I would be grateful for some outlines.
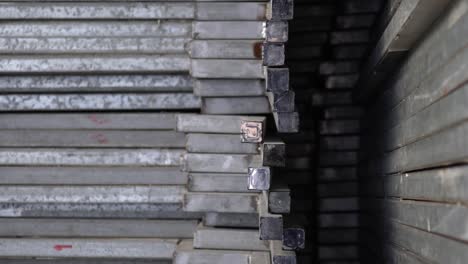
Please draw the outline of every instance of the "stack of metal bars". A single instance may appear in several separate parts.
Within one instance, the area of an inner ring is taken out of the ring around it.
[[[272,112],[267,98],[264,65],[267,57],[285,57],[280,44],[270,51],[268,41],[277,42],[287,36],[287,23],[282,20],[292,17],[292,1],[274,0],[270,2],[249,2],[187,1],[183,2],[139,1],[125,2],[107,1],[1,2],[0,7],[0,54],[0,219],[0,261],[11,263],[252,263],[296,263],[294,248],[303,243],[303,229],[284,229],[281,213],[289,211],[289,192],[285,188],[270,193],[270,166],[284,166],[284,143],[276,141],[265,141],[266,115]],[[297,117],[289,100],[280,104],[288,109],[286,116],[274,114],[278,130],[289,133],[298,129]],[[278,86],[277,80],[269,83]]]

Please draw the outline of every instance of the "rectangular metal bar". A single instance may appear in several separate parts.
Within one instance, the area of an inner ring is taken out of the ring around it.
[[[238,79],[199,79],[195,81],[193,91],[195,95],[205,97],[230,97],[253,96],[263,96],[265,89],[265,85],[264,81],[256,79],[244,79],[246,80]]]
[[[245,251],[223,250],[209,250],[193,249],[193,241],[188,240],[184,240],[178,246],[174,261],[175,264],[197,264],[212,263],[235,264],[270,264],[268,252]]]
[[[468,185],[468,166],[455,166],[457,167],[444,168],[399,174],[385,177],[385,192],[387,196],[395,197],[399,197],[407,199],[433,201],[455,203],[468,201],[468,193],[465,191]],[[414,186],[418,186],[421,188],[414,188]],[[421,181],[426,184],[421,185]]]
[[[195,20],[225,20],[229,21],[254,20],[265,20],[266,10],[266,3],[250,2],[232,1],[224,3],[220,2],[200,2],[196,3],[196,11]]]
[[[269,103],[267,97],[261,97],[215,97],[203,98],[201,107],[202,113],[207,114],[268,114],[271,112]]]
[[[228,173],[230,174],[210,173],[190,173],[189,175],[188,190],[195,192],[225,192],[227,193],[232,192],[236,193],[247,192],[253,192],[248,189],[247,175],[243,174],[236,174]]]
[[[0,203],[0,216],[7,218],[27,217],[28,218],[73,218],[114,219],[118,218],[125,219],[146,219],[150,218],[155,219],[201,219],[204,214],[197,212],[187,212],[183,211],[182,202],[176,203],[58,203],[54,202],[52,203]]]
[[[17,166],[2,166],[0,169],[0,184],[5,185],[63,185],[67,184],[76,185],[127,185],[131,184],[140,185],[144,184],[153,185],[183,185],[188,183],[188,174],[181,171],[179,167],[76,167],[78,166],[71,167],[29,166],[25,167]]]
[[[262,34],[264,26],[264,22],[256,21],[194,21],[193,24],[193,39],[256,39],[260,40],[264,38],[264,35]]]
[[[186,153],[186,162],[185,167],[186,171],[193,172],[213,172],[236,173],[247,173],[249,167],[260,167],[262,163],[261,159],[261,155],[232,154],[200,154]]]
[[[220,153],[243,154],[259,154],[260,152],[258,144],[254,143],[242,143],[239,134],[211,134],[193,133],[189,133],[186,137],[186,148],[188,152],[195,153]]]
[[[102,19],[194,19],[195,7],[194,3],[161,2],[157,3],[139,2],[76,2],[75,2],[55,3],[51,6],[40,2],[19,2],[2,4],[0,11],[0,17],[5,20],[24,19],[91,19],[95,20]]]
[[[130,186],[126,187],[118,186],[0,186],[0,203],[10,203],[14,202],[19,203],[152,203],[181,203],[186,190],[184,186]]]
[[[130,73],[167,73],[188,72],[190,69],[190,59],[185,55],[122,55],[116,56],[102,55],[98,56],[94,55],[56,56],[8,56],[4,55],[0,57],[0,71],[5,74],[26,73],[113,73],[117,72]]]
[[[2,165],[43,165],[98,166],[106,166],[110,165],[117,166],[127,166],[131,165],[148,166],[177,166],[181,165],[181,157],[184,153],[184,150],[155,149],[59,149],[35,148],[31,149],[25,148],[9,149],[5,148],[0,150],[0,159]]]
[[[233,213],[218,213],[210,212],[205,214],[203,221],[204,226],[219,227],[233,227],[240,228],[238,227],[251,228],[258,228],[259,222],[258,214],[250,213],[251,214]]]
[[[248,121],[264,123],[266,119],[265,117],[247,116],[218,115],[209,115],[187,114],[177,114],[177,131],[184,132],[210,133],[231,134],[241,134],[241,125],[243,121]]]
[[[5,37],[120,37],[190,37],[192,30],[190,21],[176,21],[164,20],[157,23],[150,21],[101,21],[72,21],[10,21],[2,22],[2,27],[0,30],[0,36]]]
[[[254,40],[194,40],[190,42],[188,50],[191,58],[202,59],[262,59],[262,42]]]
[[[68,75],[18,75],[0,76],[0,91],[12,93],[35,92],[72,92],[76,91],[85,92],[101,92],[105,91],[120,92],[124,91],[131,92],[191,92],[193,84],[192,79],[188,74],[180,75],[173,74],[169,75],[159,74],[136,74],[128,75],[124,74],[104,75]]]
[[[120,94],[40,94],[24,95],[18,94],[4,95],[0,95],[0,111],[24,111],[41,110],[45,111],[60,110],[65,111],[88,110],[135,110],[156,109],[160,110],[165,109],[196,109],[201,107],[201,99],[190,93],[173,93],[131,94]]]
[[[196,78],[209,78],[213,79],[220,78],[245,79],[263,79],[264,75],[262,61],[260,60],[233,60],[211,59],[195,59],[191,61],[191,75]]]
[[[103,130],[35,130],[0,130],[0,147],[77,147],[81,148],[86,147],[117,147],[130,148],[134,147],[151,148],[157,147],[166,148],[185,148],[185,134],[171,131],[119,131],[115,130],[111,131]]]
[[[243,250],[268,251],[268,242],[259,240],[259,234],[257,230],[230,229],[210,228],[204,227],[199,229],[195,232],[194,241],[194,248],[201,249],[220,249]]]
[[[184,206],[184,210],[188,212],[207,212],[230,213],[257,213],[257,202],[258,196],[257,194],[237,193],[238,194],[232,193],[227,194],[217,193],[187,193],[185,196]]]
[[[177,240],[145,239],[69,239],[33,238],[26,239],[4,238],[0,240],[1,245],[0,249],[0,256],[9,257],[54,257],[89,258],[134,258],[167,259],[172,259],[176,249]]]
[[[181,54],[185,53],[185,47],[189,42],[190,38],[174,37],[170,38],[158,37],[139,37],[135,38],[123,37],[106,37],[102,38],[96,37],[79,38],[73,37],[12,37],[10,38],[0,38],[0,52],[3,54],[46,54],[88,54],[92,53],[97,54],[111,54],[115,55],[120,54],[136,53],[151,54],[173,54],[177,53]]]
[[[92,112],[90,113],[47,113],[49,114],[37,113],[14,114],[2,113],[0,116],[0,129],[58,129],[62,130],[89,129],[122,130],[174,130],[176,127],[176,114],[170,113],[100,113]]]
[[[184,238],[192,238],[199,221],[193,220],[101,220],[79,219],[37,219],[33,218],[25,219],[0,218],[0,236],[5,237],[66,237],[83,238],[87,237],[100,238],[173,238],[177,239]]]

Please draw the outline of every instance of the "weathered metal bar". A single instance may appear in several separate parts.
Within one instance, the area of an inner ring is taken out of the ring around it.
[[[318,165],[322,167],[335,166],[349,166],[356,165],[358,162],[358,154],[357,152],[347,151],[344,151],[340,152],[321,152],[320,155],[318,163],[320,164]]]
[[[150,218],[155,219],[201,219],[204,214],[196,212],[183,212],[182,203],[57,203],[53,203],[0,203],[0,217],[8,217],[47,218],[83,218],[114,219],[118,218],[125,219],[146,219]]]
[[[267,6],[267,11],[266,16],[268,20],[291,20],[293,17],[293,10],[294,12],[293,4],[293,0],[270,0],[270,1]]]
[[[234,213],[216,213],[210,212],[205,214],[203,221],[204,226],[219,227],[230,227],[258,228],[259,224],[259,219],[258,214],[254,214],[252,213],[248,214]]]
[[[227,194],[215,193],[188,193],[185,195],[184,210],[188,212],[207,212],[230,213],[257,213],[257,204],[258,196],[257,194],[239,193],[238,194],[232,193]]]
[[[267,98],[263,96],[264,97],[215,97],[203,98],[202,101],[201,111],[205,114],[270,114],[270,105]],[[284,108],[280,102],[274,105],[280,108]]]
[[[131,184],[172,185],[183,185],[188,183],[188,176],[186,172],[181,172],[179,167],[75,167],[67,167],[31,166],[23,167],[17,166],[11,167],[3,165],[0,169],[0,183],[3,185],[63,185],[67,184],[80,185],[127,185]]]
[[[324,244],[330,244],[347,243],[349,244],[354,243],[358,243],[359,241],[359,229],[324,229],[318,232],[318,239],[319,243]]]
[[[276,43],[264,42],[262,48],[262,53],[263,65],[266,66],[281,66],[285,64],[285,48],[284,44],[278,43]]]
[[[238,134],[209,134],[193,133],[189,133],[186,137],[186,151],[193,153],[220,153],[243,154],[260,154],[260,148],[258,144],[254,143],[242,143]]]
[[[262,144],[261,149],[262,158],[263,162],[263,166],[278,167],[283,167],[285,166],[286,158],[286,145],[283,141],[279,140],[267,140]]]
[[[248,170],[248,190],[263,190],[261,191],[267,190],[270,188],[271,180],[271,172],[269,167],[249,167]]]
[[[212,263],[235,264],[269,264],[270,257],[268,252],[248,251],[220,250],[207,250],[193,249],[192,241],[184,241],[178,246],[174,261],[175,264],[195,264]]]
[[[238,116],[208,115],[186,114],[177,114],[177,131],[184,132],[207,133],[235,134],[241,134],[242,132],[241,127],[244,122],[253,122],[259,124],[262,129],[264,126],[266,117],[246,116]]]
[[[305,249],[306,237],[305,230],[302,228],[294,227],[296,228],[285,228],[283,232],[283,249],[290,250],[296,250]]]
[[[358,183],[356,182],[330,182],[328,183],[321,183],[317,185],[317,193],[319,197],[341,197],[358,196],[359,194],[358,187]],[[363,192],[361,189],[361,193]]]
[[[181,156],[185,152],[181,150],[157,149],[60,149],[34,148],[30,149],[26,148],[9,149],[5,148],[0,150],[0,158],[2,165],[48,165],[93,166],[109,166],[107,165],[120,166],[136,165],[143,166],[177,166],[181,165]]]
[[[25,239],[9,238],[1,238],[0,243],[3,245],[0,248],[0,256],[17,257],[58,257],[81,258],[134,258],[161,259],[172,259],[176,249],[177,240],[145,239],[71,239],[31,238]]]
[[[339,135],[352,134],[356,134],[360,133],[360,121],[358,120],[327,120],[325,121],[321,121],[320,124],[320,134],[323,135]]]
[[[278,94],[280,94],[289,91],[289,87],[290,78],[289,69],[287,68],[266,68],[265,71],[266,87],[266,91],[268,92],[272,92]]]
[[[299,132],[299,116],[298,112],[274,112],[273,115],[276,125],[277,131],[280,133],[295,133]]]
[[[458,262],[463,263],[464,259],[468,258],[468,253],[466,250],[466,245],[462,242],[437,235],[391,221],[387,221],[386,230],[391,230],[388,234],[388,239],[392,242],[406,249],[407,250],[434,262],[445,263],[456,263]],[[425,250],[427,248],[440,248],[437,251]]]
[[[0,235],[4,237],[71,237],[78,238],[83,237],[108,238],[191,238],[198,224],[197,220],[100,220],[78,219],[22,219],[2,218],[0,221]]]
[[[181,186],[131,186],[127,187],[111,186],[0,186],[1,192],[0,197],[0,203],[9,203],[13,202],[24,203],[148,203],[152,202],[157,203],[182,203],[185,191],[185,187]]]
[[[194,238],[194,248],[201,249],[219,249],[242,250],[265,251],[269,251],[269,246],[267,241],[263,241],[259,240],[259,234],[257,230],[239,229],[225,229],[217,228],[199,227],[195,233]]]
[[[267,92],[268,100],[272,109],[272,111],[277,112],[294,112],[295,108],[295,95],[294,91],[288,91],[278,94],[277,93]]]
[[[193,91],[195,95],[205,97],[231,97],[254,96],[263,96],[265,89],[265,85],[264,81],[256,79],[247,80],[237,79],[197,79],[194,83]]]
[[[248,186],[247,175],[245,174],[236,174],[228,173],[230,174],[210,173],[190,173],[189,175],[188,190],[195,192],[235,192],[233,193],[249,192]]]
[[[185,148],[185,134],[171,131],[126,131],[88,130],[0,130],[0,147],[94,147],[120,147],[129,148],[134,147],[151,148],[155,147],[168,148]]]
[[[359,70],[359,63],[355,61],[327,61],[329,62],[324,62],[320,64],[320,68],[319,70],[321,75],[345,74],[353,73],[357,73]]]
[[[442,202],[455,203],[468,201],[468,195],[465,191],[468,185],[468,178],[467,176],[468,166],[457,166],[456,167],[444,168],[399,174],[391,176],[387,176],[385,179],[385,192],[387,196],[396,197],[400,197],[415,200],[437,201]],[[419,186],[419,188],[414,188],[414,186]],[[421,182],[426,184],[421,184]]]
[[[337,29],[346,29],[365,28],[370,28],[373,26],[376,16],[373,14],[360,14],[358,15],[349,15],[337,16],[335,21]],[[380,16],[379,19],[380,21]]]
[[[202,59],[262,59],[262,42],[254,40],[193,40],[189,45],[187,49],[189,53],[191,58]]]
[[[436,167],[442,165],[453,164],[457,164],[465,160],[468,154],[467,142],[458,140],[464,138],[468,130],[468,123],[464,122],[441,132],[430,136],[389,153],[383,158],[382,165],[382,172],[389,174],[396,173],[402,171],[410,171],[418,169]]]
[[[374,86],[378,85],[383,76],[392,71],[396,65],[394,58],[396,56],[400,57],[415,45],[418,39],[420,39],[433,23],[442,13],[451,1],[444,0],[440,1],[433,0],[431,1],[402,1],[381,37],[366,64],[364,68],[362,76],[358,86],[360,87],[358,94],[359,99],[363,100],[371,95],[375,94],[376,91],[371,91]]]
[[[389,130],[384,132],[387,140],[384,145],[386,151],[390,151],[407,145],[446,129],[466,119],[468,108],[465,101],[468,100],[468,86],[462,86],[449,95],[444,97],[417,113],[407,118],[410,110],[406,110],[411,103],[407,102],[405,107],[406,109],[396,114],[392,119],[398,117],[402,119],[399,124]]]
[[[348,107],[345,106],[341,107],[329,107],[324,109],[324,118],[327,119],[359,119],[363,114],[363,109],[359,107]]]
[[[284,43],[288,41],[288,33],[289,31],[288,22],[284,21],[268,21],[262,26],[264,27],[264,31],[263,36],[266,40],[267,41],[273,43]]]
[[[321,212],[339,212],[354,211],[358,211],[360,207],[359,206],[359,202],[358,198],[352,197],[349,197],[345,198],[323,198],[319,200],[318,207],[317,209]]]
[[[360,143],[360,138],[357,136],[325,136],[320,138],[320,148],[327,151],[332,150],[355,150],[359,149]]]
[[[282,240],[283,236],[283,220],[282,215],[269,214],[269,204],[268,200],[269,196],[267,191],[263,191],[258,201],[259,223],[259,240]]]
[[[113,73],[117,72],[130,73],[167,73],[188,72],[190,69],[190,59],[186,55],[115,55],[111,56],[102,55],[98,56],[94,55],[56,56],[5,56],[0,56],[0,70],[3,74],[28,73]]]
[[[272,240],[274,241],[270,241],[270,247],[271,263],[274,264],[295,264],[297,263],[295,251],[287,251],[282,249],[282,241]]]
[[[359,227],[360,225],[359,213],[329,213],[327,214],[320,214],[318,218],[318,221],[317,226],[321,228],[352,228]]]
[[[331,75],[326,77],[325,86],[328,89],[349,89],[353,88],[358,80],[359,76],[358,74],[348,74],[344,75]]]
[[[94,37],[81,38],[71,37],[10,37],[8,38],[0,38],[0,52],[3,54],[13,54],[17,55],[22,54],[88,54],[92,53],[97,54],[111,54],[115,55],[120,54],[136,53],[151,54],[164,54],[185,53],[185,45],[191,40],[187,38],[140,37],[136,38],[122,37],[104,37],[106,38]]]
[[[105,258],[106,259],[100,258],[0,258],[0,261],[10,264],[151,264],[172,264],[172,260],[166,260],[144,259],[139,259],[131,258],[127,259]]]
[[[264,38],[263,32],[264,22],[256,21],[193,21],[193,29],[192,31],[193,39],[256,39],[260,40]]]
[[[378,201],[384,211],[380,212],[385,217],[394,220],[406,225],[421,229],[422,230],[447,237],[464,241],[468,240],[467,234],[460,232],[457,226],[466,222],[468,211],[466,207],[462,205],[457,205],[429,202],[407,201],[399,201],[392,199],[385,199],[387,200]]]
[[[234,1],[225,3],[221,2],[200,2],[196,3],[196,11],[195,20],[222,20],[233,21],[250,20],[248,21],[257,20],[264,20],[266,12],[266,4],[263,3],[251,2]]]
[[[262,163],[261,159],[261,155],[232,154],[199,154],[187,153],[186,156],[185,170],[191,172],[213,172],[236,173],[248,173],[248,168],[255,167],[260,167]]]
[[[78,91],[82,92],[125,91],[137,92],[141,91],[148,92],[192,92],[192,79],[188,74],[184,75],[144,74],[127,75],[123,74],[113,75],[68,75],[18,75],[0,76],[0,92],[18,93],[27,92],[71,92]]]
[[[339,259],[341,260],[354,259],[358,259],[359,252],[359,248],[357,246],[353,245],[324,245],[319,247],[318,252],[318,256],[320,260],[335,260]]]
[[[221,78],[244,79],[263,79],[264,77],[262,61],[260,60],[233,60],[211,59],[195,59],[191,61],[191,67],[190,71],[192,76],[196,78]]]
[[[38,2],[17,2],[13,3],[3,3],[0,9],[0,17],[5,20],[24,19],[118,19],[194,19],[195,7],[193,3],[169,2],[150,3],[120,2],[96,2],[92,3],[88,2],[68,2],[63,3],[57,2],[52,6]]]
[[[176,21],[164,20],[157,23],[150,21],[101,21],[72,21],[13,21],[3,22],[0,32],[0,36],[5,37],[73,37],[156,37],[190,37],[192,31],[191,26],[191,22],[187,21]]]
[[[196,109],[201,107],[201,99],[190,93],[174,93],[128,94],[42,94],[24,95],[18,94],[4,95],[0,95],[0,111],[7,111],[56,110],[68,111],[79,110],[126,110],[163,109]]]
[[[273,187],[269,192],[268,201],[268,205],[269,211],[272,213],[283,214],[288,214],[290,213],[291,201],[290,189],[286,187],[279,188],[277,187]]]
[[[61,129],[59,130],[92,129],[119,130],[173,130],[176,128],[176,114],[168,113],[120,113],[116,114],[112,113],[52,113],[44,114],[40,113],[14,114],[2,113],[0,116],[0,129]]]

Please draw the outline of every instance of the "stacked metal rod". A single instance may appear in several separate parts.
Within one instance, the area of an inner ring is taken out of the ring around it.
[[[296,263],[294,249],[303,244],[304,230],[284,228],[282,214],[290,212],[289,188],[271,183],[276,167],[284,166],[285,144],[278,140],[266,140],[266,115],[273,113],[277,129],[283,132],[297,131],[298,121],[294,108],[294,94],[288,90],[289,81],[282,68],[279,76],[263,66],[280,66],[284,64],[284,43],[287,39],[287,20],[292,16],[292,0],[272,0],[271,2],[162,1],[70,1],[36,2],[11,1],[0,4],[0,75],[0,261],[10,263],[234,263],[239,264]],[[275,88],[287,92],[277,94]]]
[[[390,1],[376,34],[378,41],[365,65],[361,81],[365,86],[356,86],[356,95],[369,104],[364,119],[365,138],[360,163],[362,175],[362,201],[366,214],[361,218],[366,231],[361,234],[367,263],[464,263],[468,258],[465,225],[468,221],[467,212],[467,127],[467,84],[468,38],[466,34],[468,26],[468,1],[403,1]]]
[[[291,80],[297,95],[296,103],[301,117],[301,129],[299,134],[283,137],[288,147],[286,173],[291,176],[287,178],[292,194],[292,213],[288,218],[288,222],[306,225],[308,237],[306,247],[298,252],[299,263],[359,263],[359,212],[357,158],[360,142],[360,131],[359,120],[363,110],[352,101],[352,90],[359,76],[360,64],[366,53],[369,40],[369,30],[380,7],[382,1],[325,1],[316,0],[312,1],[296,1],[294,19],[290,24],[290,41],[287,51],[287,61],[291,69]]]

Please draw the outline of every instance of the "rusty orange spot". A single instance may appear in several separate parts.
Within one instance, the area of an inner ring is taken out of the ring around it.
[[[263,43],[261,42],[256,42],[254,45],[253,50],[254,48],[254,56],[257,58],[261,59],[262,57]]]

